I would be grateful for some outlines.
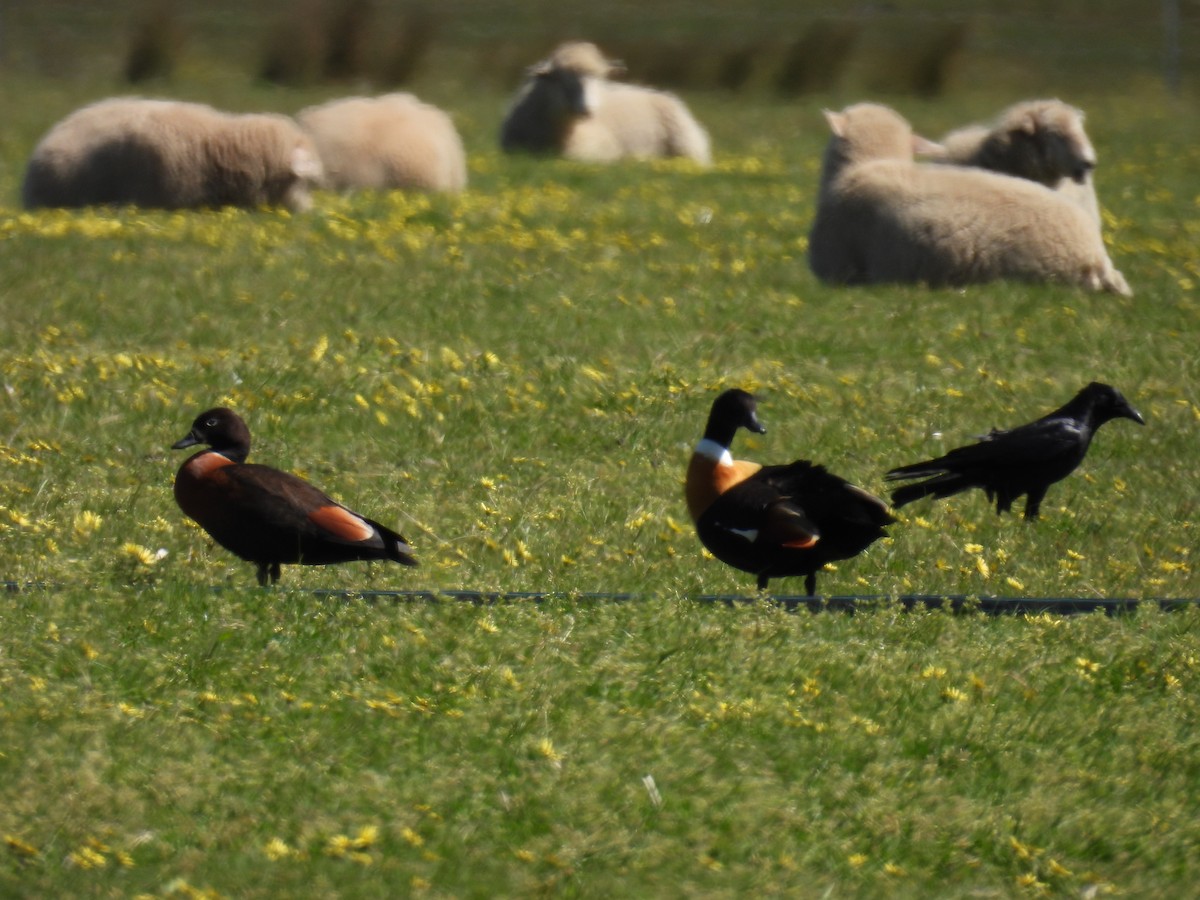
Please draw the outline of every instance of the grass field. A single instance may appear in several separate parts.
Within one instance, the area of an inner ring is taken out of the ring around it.
[[[1136,291],[1132,300],[1045,286],[824,288],[804,261],[824,129],[819,109],[861,99],[843,92],[794,100],[697,90],[686,99],[713,134],[718,164],[708,172],[673,162],[604,168],[501,156],[493,141],[507,95],[427,73],[412,89],[452,110],[470,150],[471,188],[462,197],[320,196],[314,212],[20,212],[21,169],[35,140],[62,114],[115,88],[108,82],[20,69],[0,82],[0,378],[0,579],[44,586],[4,595],[0,625],[0,895],[21,897],[530,896],[1176,896],[1199,878],[1200,814],[1196,798],[1200,612],[995,618],[880,607],[854,616],[698,603],[699,594],[752,594],[753,580],[701,554],[682,503],[682,470],[716,392],[734,384],[755,390],[768,434],[738,439],[737,454],[769,462],[809,457],[877,493],[885,470],[1051,410],[1093,378],[1116,384],[1148,421],[1105,426],[1080,471],[1052,489],[1036,525],[991,513],[982,494],[907,507],[888,539],[819,577],[821,593],[1200,598],[1195,560],[1200,418],[1200,155],[1196,106],[1135,77],[1124,90],[1075,88],[1101,159],[1097,182],[1112,256]],[[252,459],[297,472],[411,539],[423,566],[286,567],[278,591],[255,589],[252,568],[215,546],[175,508],[170,483],[185,454],[168,450],[202,408],[234,405],[256,436]],[[237,108],[294,111],[338,88],[272,89],[212,63],[196,63],[160,92]],[[930,136],[990,115],[1017,97],[995,85],[931,99],[887,98]],[[563,595],[544,603],[370,602],[313,590],[546,591]],[[633,592],[633,603],[577,599],[586,592]]]

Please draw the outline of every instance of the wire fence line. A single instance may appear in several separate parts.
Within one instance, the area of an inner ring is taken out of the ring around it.
[[[1200,606],[1200,598],[1013,597],[1009,596],[920,594],[886,595],[837,595],[821,596],[775,595],[699,594],[685,595],[682,599],[702,604],[734,606],[761,603],[775,605],[791,610],[853,612],[893,608],[911,611],[915,609],[946,610],[956,613],[981,613],[990,615],[1051,613],[1063,615],[1100,612],[1110,615],[1128,613],[1147,608],[1174,611]],[[609,603],[651,602],[663,597],[654,593],[570,591],[436,590],[424,589],[402,590],[373,589],[361,590],[321,588],[271,588],[260,589],[268,593],[307,596],[323,600],[356,600],[371,603],[442,603],[449,602],[488,605],[507,603],[543,604],[548,602]],[[6,593],[15,594],[44,592],[51,593],[89,589],[88,585],[44,582],[21,582],[9,580],[0,583]],[[215,594],[258,589],[212,586],[205,589]]]

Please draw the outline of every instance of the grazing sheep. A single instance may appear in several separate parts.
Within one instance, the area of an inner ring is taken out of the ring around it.
[[[930,155],[935,161],[982,168],[1034,181],[1056,190],[1080,205],[1100,225],[1100,213],[1093,182],[1096,154],[1083,126],[1084,112],[1058,100],[1036,100],[1019,103],[1005,110],[989,125],[972,125],[949,133],[941,141],[942,149]]]
[[[525,84],[520,88],[501,128],[501,147],[507,152],[521,151],[561,155],[576,160],[606,162],[623,158],[686,157],[706,166],[712,162],[708,135],[677,96],[666,92],[609,81],[609,77],[622,71],[620,66],[605,59],[594,43],[570,42],[559,46],[549,58],[530,68]]]
[[[296,118],[316,145],[324,170],[323,187],[335,190],[371,189],[382,190],[397,188],[425,191],[461,191],[467,184],[466,157],[462,142],[448,114],[408,93],[393,93],[375,98],[355,97],[338,100],[302,110]]]
[[[26,208],[124,204],[171,209],[204,207],[282,205],[296,211],[310,207],[309,184],[320,175],[320,160],[309,138],[288,117],[265,114],[232,115],[202,104],[137,98],[112,98],[83,107],[56,124],[36,146],[25,173],[22,194]]]
[[[1068,283],[1126,295],[1131,293],[1121,273],[1112,266],[1097,229],[1080,208],[1044,186],[1013,177],[976,169],[914,163],[913,152],[929,143],[914,136],[908,123],[894,111],[875,104],[860,104],[826,116],[833,134],[826,150],[816,217],[809,240],[809,261],[813,272],[823,281],[835,283],[923,282],[933,285],[960,285],[1004,278]]]

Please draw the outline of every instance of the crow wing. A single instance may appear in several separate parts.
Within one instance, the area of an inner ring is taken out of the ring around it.
[[[987,471],[1018,469],[1068,463],[1078,457],[1085,451],[1090,440],[1090,431],[1074,418],[1055,417],[1042,419],[1010,430],[994,430],[976,443],[957,448],[936,459],[895,468],[886,474],[886,480],[910,479],[936,475],[948,472]]]

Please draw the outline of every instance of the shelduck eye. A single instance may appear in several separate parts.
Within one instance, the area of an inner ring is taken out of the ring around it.
[[[205,427],[211,428],[216,426],[218,423],[218,419],[214,417],[206,420],[205,423]]]

